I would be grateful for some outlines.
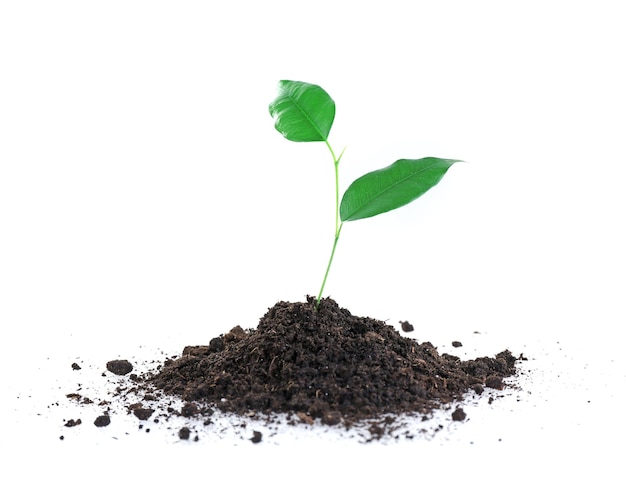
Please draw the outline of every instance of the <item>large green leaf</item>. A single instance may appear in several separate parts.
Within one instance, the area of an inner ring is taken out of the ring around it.
[[[279,81],[278,96],[269,106],[270,113],[275,120],[275,127],[283,136],[289,140],[297,142],[326,141],[333,123],[335,114],[335,104],[331,97],[319,86],[303,82],[286,80]]]
[[[340,207],[340,216],[342,221],[351,221],[371,217],[400,207],[412,202],[438,183],[452,164],[460,161],[430,157],[415,160],[401,159],[385,168],[368,173],[357,179],[349,186],[343,196]]]

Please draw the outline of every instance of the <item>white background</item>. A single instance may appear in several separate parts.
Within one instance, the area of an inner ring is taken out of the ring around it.
[[[330,140],[337,152],[347,145],[340,172],[342,191],[354,178],[399,159],[435,156],[461,159],[434,190],[402,210],[345,225],[325,293],[356,314],[390,321],[411,320],[419,338],[444,346],[477,330],[492,336],[484,356],[506,347],[528,355],[539,373],[531,382],[542,401],[496,421],[517,449],[498,451],[513,472],[539,470],[526,458],[560,452],[563,459],[547,463],[555,473],[604,470],[606,480],[618,478],[611,439],[625,427],[616,402],[624,389],[621,325],[625,320],[624,177],[626,116],[625,31],[619,2],[279,1],[166,1],[50,2],[6,1],[0,5],[0,319],[4,328],[1,356],[8,387],[2,394],[2,412],[11,426],[27,426],[27,440],[9,430],[2,438],[15,440],[11,459],[20,459],[35,437],[44,452],[81,457],[59,443],[56,428],[46,436],[23,398],[44,406],[64,392],[56,376],[76,358],[98,365],[115,356],[132,357],[142,345],[174,354],[186,344],[201,344],[236,324],[251,328],[277,300],[299,301],[318,292],[333,237],[333,169],[324,145],[289,143],[274,130],[267,108],[280,78],[321,84],[337,102],[337,113]],[[435,468],[408,446],[370,448],[402,470]],[[452,441],[418,445],[436,459],[469,456],[462,426]],[[348,445],[342,455],[371,475],[371,457]],[[569,413],[545,436],[560,400]],[[81,445],[86,457],[97,444],[86,430]],[[495,449],[489,443],[471,449],[480,458]],[[572,392],[577,402],[592,401],[593,408],[567,404]],[[307,472],[319,464],[301,461]],[[27,387],[23,375],[41,387]],[[343,459],[331,449],[329,459]],[[178,448],[173,456],[190,456]]]

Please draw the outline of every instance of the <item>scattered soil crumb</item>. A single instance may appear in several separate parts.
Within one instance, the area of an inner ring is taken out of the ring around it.
[[[105,427],[109,425],[111,421],[110,417],[108,414],[104,414],[97,417],[94,422],[94,425],[98,427]]]
[[[133,413],[138,419],[143,420],[147,420],[151,417],[154,412],[154,409],[145,408],[141,407],[138,407],[133,409]]]
[[[459,407],[452,413],[452,419],[455,421],[462,421],[466,419],[466,414],[463,409]]]
[[[410,332],[414,331],[414,327],[410,322],[406,321],[400,321],[402,331],[405,332]]]
[[[112,360],[107,362],[106,366],[107,370],[117,375],[125,375],[129,373],[133,370],[133,366],[129,361],[125,360]]]

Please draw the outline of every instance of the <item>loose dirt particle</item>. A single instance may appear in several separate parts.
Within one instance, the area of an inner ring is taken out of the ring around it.
[[[97,417],[94,422],[94,425],[98,427],[104,427],[109,425],[111,421],[109,415],[104,414]]]
[[[466,419],[466,414],[462,408],[457,408],[452,414],[452,419],[455,421],[462,421]]]
[[[414,327],[410,322],[406,321],[400,321],[402,331],[405,332],[410,332],[414,331]]]
[[[125,360],[112,360],[107,362],[106,366],[107,370],[117,375],[125,375],[129,373],[133,370],[133,366],[129,361]]]
[[[154,409],[151,409],[139,407],[133,410],[133,413],[138,419],[143,420],[147,420],[151,417],[154,412]]]

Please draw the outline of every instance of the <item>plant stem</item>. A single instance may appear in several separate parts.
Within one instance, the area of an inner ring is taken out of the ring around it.
[[[318,308],[321,301],[322,294],[324,289],[333,259],[336,248],[343,223],[341,223],[335,236],[333,245],[331,253],[327,267],[325,273],[321,287],[318,295],[315,308]]]
[[[335,178],[335,230],[333,246],[329,260],[322,283],[317,299],[315,308],[317,309],[321,301],[322,295],[332,263],[343,224],[340,220],[339,209],[339,163],[345,151],[345,147],[339,156],[337,157],[328,141],[325,142],[331,154],[333,159]]]

